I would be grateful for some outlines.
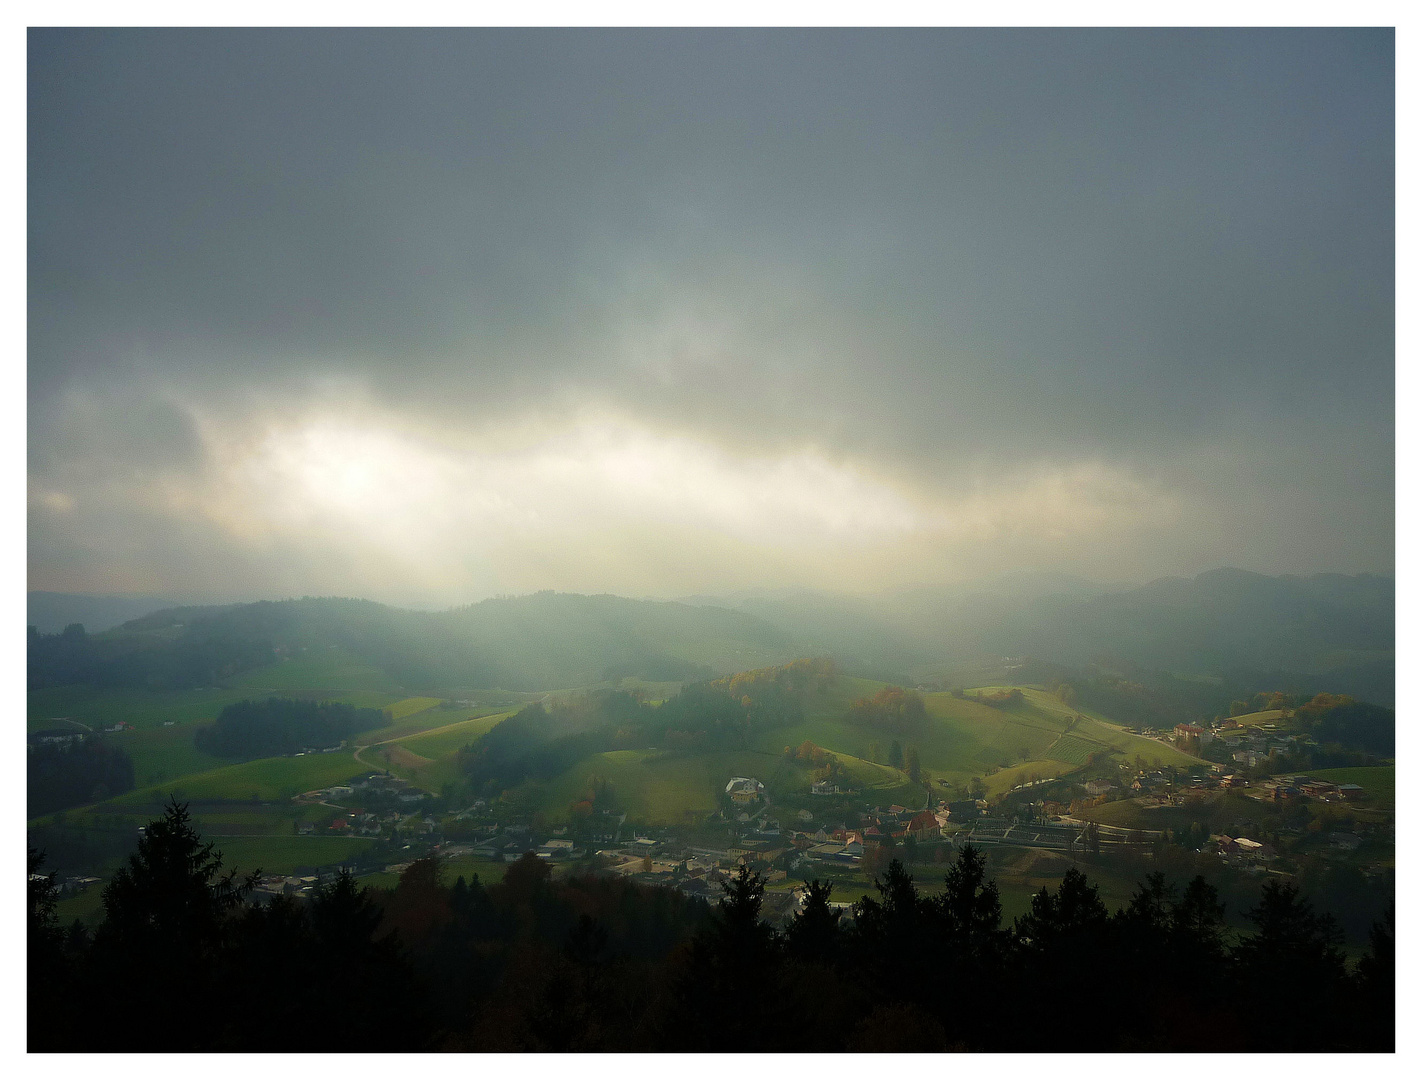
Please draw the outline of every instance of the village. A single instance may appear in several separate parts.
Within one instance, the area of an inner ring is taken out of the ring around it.
[[[1203,761],[1193,770],[1103,761],[1087,781],[1051,778],[1019,785],[998,799],[928,799],[921,805],[856,806],[857,793],[817,780],[800,807],[776,806],[761,779],[736,775],[725,782],[721,808],[697,829],[630,825],[626,814],[605,810],[577,826],[498,820],[497,808],[480,799],[460,808],[442,807],[438,798],[387,772],[374,770],[345,784],[303,793],[294,802],[331,809],[330,819],[300,822],[298,833],[360,836],[381,842],[353,869],[358,873],[398,874],[420,857],[507,864],[529,855],[550,863],[672,888],[713,901],[721,895],[720,884],[743,863],[759,871],[767,885],[767,917],[786,918],[798,907],[806,879],[863,869],[876,872],[892,857],[940,862],[967,843],[982,848],[1034,848],[1073,856],[1114,851],[1144,853],[1175,836],[1168,828],[1125,827],[1090,820],[1092,810],[1125,799],[1141,810],[1188,810],[1224,790],[1276,805],[1357,801],[1364,793],[1359,786],[1290,774],[1254,781],[1220,763]],[[1251,834],[1249,821],[1190,838],[1196,850],[1250,873],[1277,872],[1278,844]],[[308,895],[336,873],[330,869],[312,874],[266,876],[259,885],[259,895]],[[1334,830],[1326,835],[1331,851],[1353,853],[1365,842],[1361,831]],[[1214,734],[1183,724],[1171,738],[1197,745]],[[1284,741],[1264,733],[1265,743]]]

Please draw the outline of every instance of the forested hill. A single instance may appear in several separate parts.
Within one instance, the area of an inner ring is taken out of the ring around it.
[[[492,600],[442,612],[416,612],[356,599],[312,598],[208,608],[180,608],[152,613],[106,633],[91,635],[74,626],[55,636],[30,632],[28,685],[32,688],[69,683],[163,687],[206,686],[303,650],[339,647],[382,669],[402,685],[445,688],[480,687],[531,690],[582,686],[630,675],[654,681],[680,681],[783,662],[799,654],[791,637],[751,614],[715,608],[605,596],[543,593]]]

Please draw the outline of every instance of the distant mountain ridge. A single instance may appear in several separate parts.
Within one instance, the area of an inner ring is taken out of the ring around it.
[[[147,596],[100,596],[40,591],[27,592],[27,623],[46,633],[56,633],[75,623],[83,624],[89,632],[95,633],[114,628],[132,619],[160,610],[177,606],[173,600]]]
[[[1127,589],[1038,574],[974,587],[931,587],[866,598],[790,589],[671,602],[548,592],[492,599],[439,612],[410,611],[363,600],[328,598],[169,609],[143,614],[116,629],[67,644],[63,662],[40,666],[42,681],[80,668],[96,678],[219,680],[232,664],[253,665],[302,648],[340,647],[381,668],[405,686],[540,690],[584,686],[634,675],[650,681],[682,681],[780,663],[799,656],[830,655],[854,672],[901,682],[942,680],[985,657],[1024,657],[1077,670],[1092,665],[1220,678],[1261,689],[1316,687],[1389,706],[1395,701],[1394,580],[1381,575],[1272,576],[1221,568],[1189,578],[1172,577]]]
[[[203,685],[304,649],[343,648],[410,687],[536,690],[578,687],[634,675],[650,681],[681,681],[784,662],[797,656],[797,646],[787,634],[748,613],[674,603],[548,592],[519,597],[491,599],[441,612],[413,612],[359,599],[312,598],[210,607],[182,607],[150,613],[87,639],[31,638],[31,687],[72,680],[106,683],[129,678],[132,685]]]
[[[1385,705],[1395,700],[1395,582],[1391,576],[1326,574],[1278,577],[1224,567],[1189,578],[1169,576],[1137,587],[1103,586],[1043,574],[970,586],[933,586],[865,599],[813,593],[756,596],[726,601],[832,653],[871,666],[889,663],[927,677],[984,656],[1028,657],[1076,668],[1101,660],[1191,675],[1241,676],[1245,682],[1317,683]]]

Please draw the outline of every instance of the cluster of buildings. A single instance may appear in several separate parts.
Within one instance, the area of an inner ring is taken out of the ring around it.
[[[1356,799],[1364,794],[1364,788],[1355,784],[1339,784],[1302,775],[1275,776],[1272,780],[1256,786],[1263,796],[1275,801],[1281,801],[1292,798],[1309,798],[1327,802]]]

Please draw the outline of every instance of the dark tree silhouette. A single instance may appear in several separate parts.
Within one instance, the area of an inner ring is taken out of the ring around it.
[[[96,933],[93,957],[100,984],[126,987],[125,994],[116,995],[105,1019],[112,1043],[124,1049],[203,1049],[213,1032],[206,1002],[217,995],[227,919],[256,881],[257,872],[239,882],[235,870],[222,874],[222,856],[193,829],[186,805],[173,801],[166,807],[163,817],[151,823],[125,866],[116,872],[103,892],[104,918]]]

